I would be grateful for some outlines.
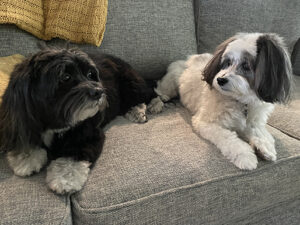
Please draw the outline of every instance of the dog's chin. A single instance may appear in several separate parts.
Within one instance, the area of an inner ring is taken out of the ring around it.
[[[71,123],[72,126],[76,125],[78,123],[94,116],[99,112],[101,112],[105,110],[108,106],[106,95],[103,94],[101,98],[98,100],[94,101],[90,101],[86,103],[86,105],[75,111],[72,118]]]

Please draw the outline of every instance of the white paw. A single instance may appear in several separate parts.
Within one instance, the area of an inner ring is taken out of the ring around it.
[[[246,170],[252,170],[256,168],[258,163],[257,157],[254,152],[254,151],[248,143],[244,142],[240,141],[242,142],[236,142],[233,147],[232,145],[231,148],[232,148],[227,156],[228,159],[236,166],[241,169]]]
[[[159,96],[162,101],[165,102],[169,101],[171,98],[167,95],[163,95],[163,94]]]
[[[157,97],[153,99],[152,99],[150,103],[148,104],[147,108],[148,112],[150,112],[152,114],[157,114],[161,112],[162,112],[164,105],[163,101],[159,98],[161,97]]]
[[[28,176],[35,172],[39,172],[44,165],[46,164],[47,160],[47,153],[44,149],[40,148],[35,148],[37,149],[32,149],[25,153],[26,152],[19,152],[21,153],[14,151],[8,152],[7,157],[9,165],[13,170],[15,175],[22,176]]]
[[[143,123],[147,122],[146,110],[147,108],[145,104],[144,103],[133,107],[125,114],[125,118],[133,122],[139,123]]]
[[[58,158],[50,163],[47,169],[46,181],[50,189],[59,194],[72,193],[81,190],[87,179],[90,169],[89,170],[90,163],[86,161],[76,161],[70,158]]]
[[[252,170],[257,168],[257,164],[258,164],[257,158],[255,154],[251,152],[247,152],[237,155],[237,156],[232,162],[239,168],[245,170]]]
[[[277,155],[274,144],[270,143],[267,139],[257,138],[259,137],[255,137],[251,139],[251,144],[257,151],[258,155],[262,157],[263,159],[272,161],[276,161],[277,158],[276,154]]]

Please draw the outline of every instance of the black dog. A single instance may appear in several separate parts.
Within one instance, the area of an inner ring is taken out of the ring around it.
[[[27,176],[39,171],[45,165],[48,160],[52,160],[47,169],[47,176],[46,180],[50,188],[57,193],[68,193],[80,190],[86,181],[90,168],[100,155],[105,138],[102,127],[118,115],[125,114],[128,119],[137,122],[146,122],[145,112],[146,108],[144,103],[148,103],[154,94],[151,88],[148,88],[144,80],[125,62],[112,56],[93,53],[87,54],[77,49],[59,49],[47,48],[18,64],[11,75],[10,82],[3,96],[3,100],[0,109],[0,151],[6,151],[9,164],[16,175]]]

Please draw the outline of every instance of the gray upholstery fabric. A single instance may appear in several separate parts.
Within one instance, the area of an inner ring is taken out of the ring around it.
[[[105,147],[103,153],[91,173],[84,189],[72,198],[74,224],[218,224],[234,224],[233,222],[242,220],[254,222],[267,217],[266,215],[276,215],[274,210],[279,211],[278,204],[289,208],[300,207],[300,201],[294,202],[299,199],[300,173],[300,141],[292,138],[273,128],[269,127],[276,140],[276,144],[279,160],[275,163],[260,161],[258,169],[250,172],[241,171],[223,157],[218,149],[194,134],[189,124],[190,117],[187,111],[181,107],[171,108],[151,119],[145,124],[134,124],[120,117],[115,120],[107,127]],[[286,224],[285,219],[290,213],[275,217],[279,219],[273,224]],[[291,220],[297,221],[298,215],[293,214]],[[272,221],[270,217],[267,221]]]
[[[281,0],[254,0],[250,1],[246,0],[224,0],[220,1],[216,0],[207,1],[201,0],[195,0],[195,15],[198,49],[198,53],[209,52],[213,52],[217,45],[233,35],[237,32],[273,32],[278,33],[285,38],[291,52],[294,44],[300,36],[300,18],[299,14],[300,10],[300,0],[294,0],[287,1]]]
[[[98,50],[107,53],[115,55],[127,61],[145,78],[158,78],[163,76],[168,65],[173,61],[186,58],[188,54],[195,54],[197,50],[193,9],[193,0],[180,1],[168,0],[155,0],[151,1],[137,0],[110,0],[108,8],[107,26],[102,44]],[[11,25],[0,25],[0,43],[5,43],[1,47],[0,56],[5,56],[17,53],[26,55],[33,52],[37,51],[36,43],[38,39],[27,33]],[[87,45],[70,45],[73,46],[80,46],[83,50],[91,49],[96,50],[95,46]],[[50,44],[63,45],[66,41],[54,40]]]
[[[45,181],[45,173],[43,172],[26,178],[22,178],[14,175],[10,168],[8,166],[3,154],[0,154],[0,200],[1,204],[0,209],[0,225],[12,225],[55,224],[67,225],[72,223],[70,200],[69,196],[60,196],[56,195],[47,188]]]
[[[37,43],[39,39],[13,25],[7,24],[1,24],[0,27],[0,44],[1,42],[0,51],[0,57],[7,56],[14,54],[18,54],[27,55],[31,53],[33,53],[39,50],[37,46]]]
[[[286,106],[278,105],[276,106],[274,111],[269,119],[268,123],[272,126],[291,136],[296,138],[300,141],[300,77],[295,76],[294,79],[294,84],[292,98],[291,102],[287,105]]]

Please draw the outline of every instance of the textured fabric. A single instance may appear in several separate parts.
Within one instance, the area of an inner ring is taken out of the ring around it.
[[[278,105],[277,105],[268,122],[270,125],[278,129],[287,134],[300,140],[300,77],[294,77],[294,82],[292,98],[291,102],[287,105],[286,106]]]
[[[180,59],[185,59],[187,55],[197,53],[192,0],[179,1],[169,0],[155,0],[151,1],[137,0],[110,0],[108,6],[108,14],[105,34],[101,46],[96,50],[115,55],[122,58],[127,61],[145,78],[158,78],[164,75],[167,66],[173,61]],[[1,47],[0,56],[4,56],[11,55],[16,53],[25,55],[39,50],[36,46],[37,39],[26,33],[11,26],[0,26],[0,42],[3,43]],[[55,40],[49,43],[56,45],[64,45],[65,41]],[[95,50],[95,46],[85,45],[79,47],[85,50],[91,49]],[[79,46],[71,44],[70,46]]]
[[[300,0],[294,0],[285,1],[281,0],[254,0],[250,1],[246,0],[213,0],[209,1],[199,0],[195,0],[195,15],[198,49],[198,53],[209,52],[213,52],[217,45],[233,35],[237,32],[274,32],[279,34],[286,39],[290,52],[291,52],[294,44],[300,36],[300,18],[299,14],[300,10]]]
[[[69,197],[56,195],[48,189],[45,180],[45,173],[43,172],[29,177],[23,178],[14,175],[10,168],[8,166],[3,154],[0,154],[0,200],[1,204],[0,211],[0,225],[23,225],[28,224],[32,225],[37,224],[64,224],[62,225],[72,224],[70,201]]]
[[[293,50],[291,58],[293,69],[293,73],[296,75],[300,76],[300,38],[299,38],[294,47]]]
[[[105,27],[107,12],[107,0],[75,0],[67,1],[45,0],[29,0],[25,1],[15,0],[2,0],[0,3],[0,23],[12,23],[25,30],[42,39],[47,40],[57,37],[79,43],[89,43],[99,46],[103,38]]]
[[[115,120],[107,127],[106,140],[103,152],[90,175],[84,189],[72,198],[74,224],[218,224],[235,224],[231,221],[258,221],[268,215],[274,215],[273,209],[278,211],[277,205],[300,207],[300,202],[292,202],[300,197],[299,189],[300,183],[300,141],[290,137],[273,128],[269,127],[276,140],[276,146],[278,153],[278,161],[274,163],[260,161],[257,169],[250,172],[241,171],[223,157],[219,150],[193,133],[190,124],[190,117],[187,111],[180,107],[167,109],[164,113],[152,118],[145,124],[134,124],[120,117]],[[281,215],[283,220],[274,224],[284,224],[285,215]]]
[[[0,60],[0,104],[2,99],[1,98],[8,84],[9,80],[10,73],[12,72],[16,64],[20,63],[24,58],[24,56],[17,54],[15,55],[14,55],[6,57],[1,57]]]

